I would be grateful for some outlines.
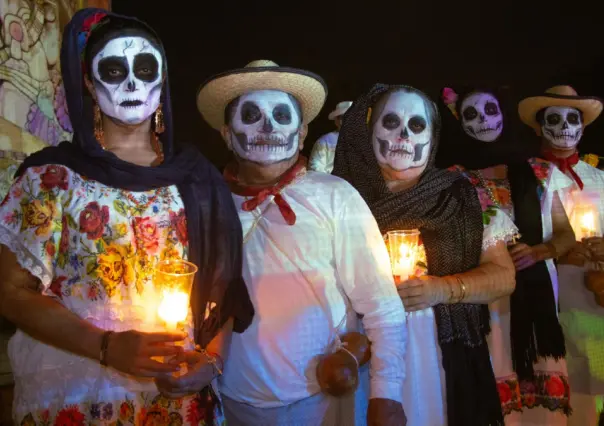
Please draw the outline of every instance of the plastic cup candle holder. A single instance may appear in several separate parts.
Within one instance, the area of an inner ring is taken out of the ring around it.
[[[417,230],[398,230],[387,232],[387,240],[392,268],[392,272],[396,283],[404,282],[414,275],[418,258],[419,248],[419,240],[420,232]]]

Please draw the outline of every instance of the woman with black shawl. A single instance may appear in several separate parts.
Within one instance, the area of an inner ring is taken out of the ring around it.
[[[480,205],[475,189],[458,173],[435,169],[434,164],[439,137],[440,119],[435,105],[425,94],[411,87],[378,85],[356,101],[344,117],[336,153],[334,174],[348,180],[363,196],[373,213],[383,234],[393,230],[420,230],[426,275],[396,284],[407,311],[408,339],[403,402],[410,426],[434,425],[467,426],[503,425],[503,420],[486,340],[489,329],[489,312],[485,304],[512,292],[514,285],[512,264],[502,239],[514,230],[505,215],[494,215],[492,225],[484,226]]]
[[[518,133],[523,130],[516,125],[516,105],[511,104],[505,91],[469,89],[456,93],[449,87],[443,91],[443,129],[445,143],[439,152],[437,163],[442,167],[452,166],[463,173],[477,189],[485,214],[494,209],[503,210],[513,219],[519,230],[520,240],[509,248],[516,267],[516,288],[511,297],[502,298],[490,305],[492,330],[489,340],[492,362],[498,385],[506,425],[565,425],[570,411],[569,390],[565,360],[565,344],[557,313],[557,278],[554,259],[568,251],[574,245],[574,236],[556,192],[573,183],[548,162],[535,157],[539,149],[538,144],[530,145],[529,139]]]
[[[195,149],[176,149],[172,139],[172,119],[165,53],[156,33],[143,22],[95,8],[78,11],[65,29],[60,60],[74,134],[73,141],[45,149],[27,159],[17,173],[18,178],[0,207],[0,242],[8,248],[1,252],[0,314],[19,327],[8,346],[16,384],[13,417],[15,424],[184,424],[213,424],[215,394],[211,384],[219,373],[232,331],[241,332],[250,324],[254,312],[241,276],[242,233],[231,195],[220,174]],[[158,295],[153,278],[154,267],[160,260],[187,259],[199,267],[192,290],[190,312],[183,332],[160,333],[148,316]],[[174,376],[181,361],[188,364],[187,372]],[[156,358],[178,356],[172,362],[160,363]]]

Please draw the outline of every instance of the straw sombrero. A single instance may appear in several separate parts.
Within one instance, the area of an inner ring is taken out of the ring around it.
[[[308,124],[318,115],[324,104],[327,94],[327,88],[323,79],[316,74],[303,70],[279,66],[274,62],[266,60],[258,60],[250,63],[243,68],[225,72],[214,76],[201,85],[197,97],[197,105],[200,112],[209,125],[215,129],[220,130],[224,124],[224,113],[227,106],[232,100],[248,92],[260,90],[278,90],[291,94],[299,101],[302,111],[304,123]]]
[[[541,126],[537,121],[536,115],[541,109],[553,106],[563,106],[575,108],[581,111],[583,115],[584,126],[591,124],[601,114],[603,107],[602,101],[595,97],[584,97],[578,96],[577,92],[570,86],[556,86],[546,90],[545,95],[536,96],[523,99],[518,106],[518,110],[521,120],[526,124],[533,128],[540,137],[541,133]]]

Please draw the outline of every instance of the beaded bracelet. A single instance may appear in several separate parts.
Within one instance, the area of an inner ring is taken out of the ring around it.
[[[100,364],[104,366],[108,366],[107,361],[107,353],[109,341],[109,337],[113,334],[113,331],[106,331],[102,336],[101,347],[99,359]]]
[[[216,372],[215,376],[221,376],[223,373],[223,368],[224,364],[220,355],[212,352],[209,352],[202,348],[198,345],[196,345],[195,350],[203,355],[207,358],[209,363],[212,365]],[[219,365],[220,362],[220,367]]]

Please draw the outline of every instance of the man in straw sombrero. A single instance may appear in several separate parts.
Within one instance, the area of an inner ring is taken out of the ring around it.
[[[566,333],[568,370],[572,395],[573,414],[569,421],[570,425],[590,426],[597,424],[596,395],[604,395],[604,383],[596,378],[599,371],[594,363],[594,359],[604,359],[604,341],[598,337],[604,329],[604,320],[596,320],[587,328],[581,326],[577,318],[587,315],[597,318],[602,316],[604,303],[604,284],[590,288],[596,295],[595,299],[584,284],[590,273],[603,274],[604,264],[604,241],[602,237],[604,226],[604,172],[579,159],[577,148],[586,127],[598,118],[604,106],[599,98],[579,96],[571,86],[557,86],[549,89],[542,95],[526,98],[519,103],[519,114],[522,121],[533,128],[542,141],[542,156],[553,163],[573,181],[572,187],[564,193],[563,203],[578,242],[572,252],[559,260],[558,268],[560,292],[560,319]]]
[[[325,83],[319,76],[307,71],[279,66],[271,61],[254,61],[243,68],[222,73],[211,78],[200,87],[197,100],[199,110],[208,124],[220,132],[235,159],[224,171],[242,222],[244,237],[243,275],[256,310],[255,320],[246,333],[234,335],[221,386],[226,417],[230,426],[249,425],[351,426],[368,424],[400,426],[406,423],[401,403],[402,384],[404,375],[405,312],[394,286],[388,255],[375,220],[359,193],[341,178],[307,170],[305,158],[300,155],[308,125],[320,112],[327,94]],[[371,343],[369,407],[365,390],[367,367],[358,368],[359,360],[352,356],[351,371],[359,371],[361,385],[357,392],[337,398],[322,392],[316,374],[319,358],[339,347],[337,336],[360,329],[360,316],[363,328]]]
[[[349,101],[344,101],[337,104],[336,108],[328,116],[329,120],[333,120],[336,127],[336,130],[321,136],[314,145],[309,160],[309,169],[326,173],[331,173],[334,167],[335,151],[339,133],[342,121],[342,117],[351,106],[353,102]]]

